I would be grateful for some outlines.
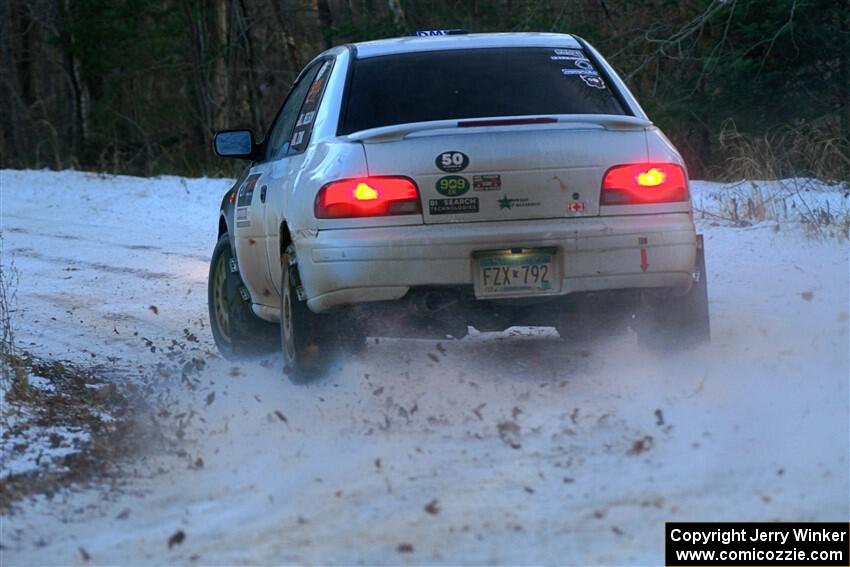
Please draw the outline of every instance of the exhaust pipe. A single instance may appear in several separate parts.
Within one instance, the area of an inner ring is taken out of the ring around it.
[[[441,311],[448,307],[452,306],[458,302],[458,298],[456,293],[443,292],[437,291],[430,291],[421,295],[417,303],[419,309],[428,313],[433,313]]]

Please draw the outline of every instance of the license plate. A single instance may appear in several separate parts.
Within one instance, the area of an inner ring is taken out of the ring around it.
[[[556,256],[554,249],[532,249],[519,252],[505,251],[483,252],[475,255],[475,296],[480,297],[539,295],[554,294],[560,291],[560,276]]]

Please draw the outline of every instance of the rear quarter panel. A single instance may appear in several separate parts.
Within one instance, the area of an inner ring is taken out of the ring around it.
[[[218,228],[216,242],[225,232],[233,236],[235,227],[234,221],[235,209],[235,204],[231,200],[231,196],[235,194],[249,173],[250,167],[246,167],[241,174],[236,180],[230,190],[223,195],[220,207],[220,211]]]
[[[270,236],[267,250],[270,278],[278,295],[281,276],[279,234],[281,225],[285,223],[297,252],[302,239],[316,236],[320,227],[320,221],[315,218],[314,209],[316,195],[321,188],[330,181],[368,174],[364,151],[361,144],[346,142],[330,141],[311,144],[304,153],[290,159],[288,173],[282,181],[283,190],[274,194],[269,202],[265,220],[267,232]]]

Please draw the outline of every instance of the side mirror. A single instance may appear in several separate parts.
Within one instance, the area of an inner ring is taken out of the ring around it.
[[[254,141],[253,133],[249,130],[230,130],[217,132],[214,138],[214,150],[218,156],[242,159],[254,159],[256,156],[257,147]]]

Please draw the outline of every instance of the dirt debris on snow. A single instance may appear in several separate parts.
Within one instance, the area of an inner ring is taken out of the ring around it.
[[[777,519],[846,517],[847,471],[847,249],[830,241],[810,240],[792,227],[754,223],[745,228],[701,222],[708,256],[713,344],[686,354],[651,355],[638,350],[633,333],[583,346],[561,341],[553,330],[513,329],[505,333],[472,333],[462,340],[421,341],[373,338],[361,356],[338,358],[327,375],[306,386],[292,387],[281,375],[281,358],[274,351],[231,364],[215,351],[206,319],[206,279],[221,195],[230,186],[223,180],[188,180],[191,196],[172,178],[87,177],[74,172],[2,172],[9,187],[29,187],[3,211],[8,232],[8,247],[23,267],[21,340],[46,358],[88,358],[131,370],[139,395],[151,404],[157,437],[140,453],[113,456],[128,473],[113,478],[122,488],[107,498],[81,486],[56,491],[54,499],[22,499],[9,521],[8,564],[80,563],[80,543],[96,564],[191,562],[200,557],[228,563],[390,563],[422,560],[437,563],[654,563],[662,552],[654,535],[666,519],[742,517],[744,500],[760,507],[743,519],[758,519],[767,508]],[[722,186],[693,182],[694,198],[707,198]],[[162,211],[155,220],[128,222],[139,209]],[[69,213],[83,200],[96,224]],[[56,223],[80,245],[68,250]],[[179,528],[186,540],[169,548],[168,539]],[[55,277],[56,272],[74,276],[75,290]],[[106,387],[98,403],[109,404],[114,394]],[[148,243],[155,230],[157,248],[133,248]],[[126,395],[123,381],[116,381],[118,396]],[[423,509],[436,500],[437,515]]]
[[[655,441],[652,436],[646,435],[634,441],[627,452],[628,455],[635,456],[651,451],[655,445]]]
[[[497,429],[502,442],[513,449],[520,449],[522,446],[520,442],[520,434],[521,428],[515,421],[502,421],[497,424]]]
[[[424,509],[428,514],[435,515],[439,514],[441,509],[439,503],[438,499],[432,499],[429,503],[425,505]]]
[[[400,543],[397,547],[397,551],[400,553],[404,554],[413,553],[414,551],[414,545],[410,543]]]
[[[170,549],[175,546],[182,544],[186,538],[186,533],[181,529],[175,532],[168,538],[167,543],[168,548]]]
[[[120,389],[109,380],[109,369],[99,366],[83,366],[68,362],[39,360],[26,352],[1,359],[4,373],[11,373],[8,389],[0,393],[3,398],[1,413],[3,430],[0,436],[0,454],[4,454],[4,469],[0,484],[0,512],[8,510],[25,497],[41,494],[51,495],[69,486],[103,479],[114,472],[112,466],[132,451],[134,443],[131,399],[135,396],[134,387]]]

